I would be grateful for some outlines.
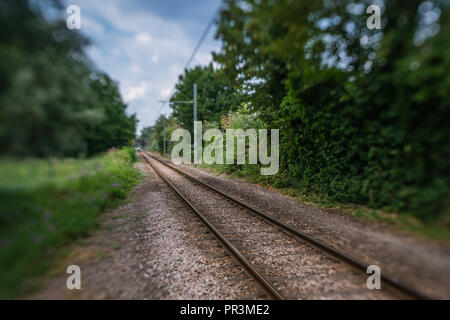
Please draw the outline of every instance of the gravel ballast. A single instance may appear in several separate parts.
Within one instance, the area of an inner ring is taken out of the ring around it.
[[[303,204],[296,200],[269,189],[237,179],[221,176],[217,176],[189,166],[183,165],[177,167],[205,183],[212,185],[216,188],[293,227],[367,264],[380,266],[381,271],[403,283],[431,297],[450,299],[450,245],[439,242],[420,238],[381,225],[368,222],[340,213],[336,210],[318,209]],[[154,154],[152,155],[173,165],[170,161]]]
[[[366,283],[368,276],[314,248],[304,241],[283,232],[278,228],[257,217],[214,192],[202,187],[154,160],[151,160],[152,164],[198,209],[251,261],[277,288],[286,297],[290,299],[392,299],[404,297],[387,290],[369,290]]]

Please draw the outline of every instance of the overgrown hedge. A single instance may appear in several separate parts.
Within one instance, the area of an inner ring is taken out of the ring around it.
[[[217,36],[222,42],[222,49],[213,56],[221,66],[231,84],[246,91],[243,100],[250,106],[256,118],[265,121],[267,128],[280,128],[280,141],[281,171],[269,181],[281,187],[295,187],[306,193],[333,200],[366,205],[370,207],[411,213],[425,222],[440,221],[450,223],[450,127],[447,122],[450,117],[450,9],[449,1],[394,0],[382,2],[381,30],[367,28],[366,10],[372,1],[275,1],[227,0],[219,15]]]

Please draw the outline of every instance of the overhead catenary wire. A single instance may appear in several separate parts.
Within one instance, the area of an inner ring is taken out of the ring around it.
[[[200,48],[205,39],[214,23],[215,19],[215,18],[218,14],[220,10],[220,6],[214,13],[208,23],[207,27],[206,27],[193,52],[187,62],[184,69],[187,69],[190,65],[190,63],[194,60],[195,56]]]
[[[191,63],[195,58],[195,57],[202,45],[214,23],[215,19],[219,12],[221,7],[219,6],[215,11],[209,21],[199,40],[194,48],[193,52],[192,53],[186,63],[183,70],[184,70],[188,69]],[[164,101],[161,107],[151,123],[154,123],[158,118],[164,109],[168,101]],[[170,98],[173,94],[175,90],[175,85],[171,90],[168,95],[169,99],[167,100],[170,100]]]

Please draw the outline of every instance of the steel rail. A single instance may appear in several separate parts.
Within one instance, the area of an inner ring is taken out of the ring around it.
[[[180,197],[201,220],[215,235],[224,245],[235,257],[250,273],[263,287],[267,291],[276,299],[281,300],[285,300],[286,298],[263,274],[263,273],[256,268],[222,233],[178,190],[151,162],[143,152],[144,158],[147,162],[164,182]],[[149,156],[153,159],[155,158]]]
[[[209,189],[244,207],[253,213],[269,222],[285,231],[286,231],[295,236],[306,241],[316,247],[365,273],[367,272],[368,265],[362,263],[340,251],[316,239],[311,236],[288,225],[235,198],[221,191],[210,185],[203,182],[151,155],[150,153],[146,155],[171,169],[179,173],[192,181]],[[415,299],[424,300],[429,300],[433,298],[401,283],[397,280],[391,277],[381,274],[380,277],[382,281]]]

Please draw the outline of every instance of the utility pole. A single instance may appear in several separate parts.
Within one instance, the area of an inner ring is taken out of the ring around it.
[[[193,101],[174,101],[166,100],[168,101],[162,100],[158,102],[162,103],[183,104],[193,104],[194,108],[193,112],[194,118],[194,167],[196,167],[198,161],[197,152],[197,143],[198,145],[197,136],[197,129],[195,124],[197,120],[197,85],[198,84],[194,83],[193,90],[193,94],[194,98]],[[165,137],[165,118],[164,120],[164,155],[165,153],[166,140]]]
[[[163,115],[164,116],[163,121],[164,135],[164,139],[163,156],[167,155],[166,154],[166,117],[167,116]],[[169,101],[159,101],[160,103],[164,103],[164,104],[168,102],[171,102]]]
[[[194,117],[194,167],[198,166],[197,165],[198,160],[197,157],[197,130],[196,126],[197,116],[197,85],[195,82],[193,87],[194,93],[193,91],[194,101],[194,109],[193,113]]]
[[[163,125],[164,127],[164,151],[163,155],[165,158],[166,152],[166,119],[164,116],[164,123],[163,121],[164,125]]]

